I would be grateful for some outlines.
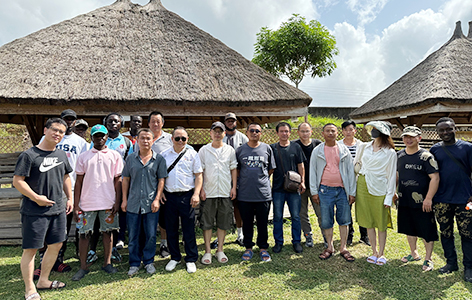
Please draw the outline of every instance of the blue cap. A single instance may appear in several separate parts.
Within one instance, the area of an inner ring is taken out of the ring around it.
[[[94,125],[91,130],[91,136],[95,135],[97,133],[101,133],[108,134],[108,132],[107,128],[103,125],[97,124],[98,125]]]

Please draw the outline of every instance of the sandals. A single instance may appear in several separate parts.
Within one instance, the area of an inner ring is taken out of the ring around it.
[[[332,256],[334,252],[326,248],[319,256],[320,259],[322,260],[326,260],[332,257]]]
[[[25,296],[25,300],[41,300],[41,299],[40,295],[36,292],[34,293],[33,293],[27,296]]]
[[[47,290],[62,289],[66,287],[66,284],[62,282],[55,280],[56,281],[52,281],[49,287],[43,288],[38,288],[37,286],[37,290]]]
[[[376,264],[378,259],[377,256],[373,255],[371,257],[370,255],[367,259],[367,262],[372,264]]]
[[[421,259],[421,257],[419,256],[415,258],[416,257],[414,257],[410,254],[406,256],[405,256],[400,260],[404,263],[406,263],[416,261],[422,260]]]
[[[265,250],[261,250],[259,254],[262,262],[267,262],[271,261],[271,257],[267,251]]]
[[[346,251],[340,252],[340,255],[348,262],[354,262],[355,258],[352,256],[348,250],[344,250]]]
[[[382,256],[378,258],[376,262],[376,265],[381,266],[385,265],[387,262],[386,258],[383,256]]]
[[[253,251],[248,249],[247,249],[242,256],[242,260],[245,261],[250,261],[248,260],[252,259],[253,255]]]
[[[209,265],[212,263],[212,257],[211,253],[205,253],[202,257],[201,262],[202,264]]]
[[[227,263],[228,261],[228,257],[223,253],[225,252],[220,251],[215,253],[215,257],[216,257],[219,263]]]
[[[426,272],[431,271],[434,269],[434,265],[432,260],[425,260],[423,264],[422,270]]]

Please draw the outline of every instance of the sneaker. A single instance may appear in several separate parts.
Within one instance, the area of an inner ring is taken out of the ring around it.
[[[128,276],[132,276],[138,273],[139,269],[139,267],[133,266],[132,265],[129,269],[128,274],[127,272]]]
[[[303,248],[300,243],[293,243],[293,248],[296,253],[301,253],[303,252]]]
[[[439,273],[444,274],[448,274],[458,270],[458,266],[456,265],[451,265],[447,263],[447,264],[439,269]]]
[[[314,247],[313,237],[311,233],[309,234],[305,234],[306,241],[305,246],[308,247]]]
[[[119,250],[123,249],[125,245],[124,241],[120,240],[119,240],[116,245],[116,248]]]
[[[146,270],[148,274],[152,274],[156,273],[156,271],[155,267],[153,263],[149,263],[151,264],[144,265],[146,266],[144,267]]]
[[[120,253],[119,253],[117,248],[115,247],[112,248],[112,253],[111,260],[115,263],[120,263],[122,261],[122,257]]]
[[[218,238],[215,239],[215,240],[211,242],[210,247],[212,249],[217,249],[218,245]]]
[[[466,268],[464,271],[464,279],[467,283],[468,282],[472,283],[472,268]]]
[[[180,264],[180,261],[172,260],[171,259],[167,265],[166,264],[165,270],[168,271],[173,271],[178,264]]]
[[[276,243],[272,249],[274,253],[280,253],[283,247],[283,245],[281,244]]]
[[[193,262],[187,262],[186,265],[188,274],[189,273],[195,273],[197,271],[196,264]]]
[[[243,243],[244,238],[242,235],[240,238],[239,236],[236,240],[236,243],[241,246],[244,247],[244,241]]]
[[[87,264],[91,264],[95,262],[97,259],[98,261],[98,257],[95,251],[91,250],[90,250],[87,255],[86,262]]]
[[[162,258],[166,258],[166,257],[170,256],[169,250],[168,250],[167,246],[163,245],[160,246],[159,254]]]
[[[360,239],[360,243],[363,243],[367,245],[367,246],[371,246],[371,244],[368,236],[362,236]]]
[[[350,233],[347,238],[347,242],[345,243],[349,246],[352,246],[353,242],[353,237]]]
[[[84,276],[90,272],[91,271],[87,270],[79,269],[79,271],[70,279],[73,281],[77,281],[81,280]]]
[[[33,280],[38,280],[40,276],[41,272],[41,269],[39,268],[37,269],[35,269],[33,275]]]
[[[114,266],[113,268],[112,264],[107,264],[109,265],[105,265],[107,266],[100,268],[104,271],[109,274],[113,274],[118,272],[118,271]]]

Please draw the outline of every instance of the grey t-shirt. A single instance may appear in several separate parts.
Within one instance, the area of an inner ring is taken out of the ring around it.
[[[23,152],[19,157],[15,168],[14,175],[25,177],[25,181],[36,194],[45,196],[50,200],[55,201],[54,205],[49,207],[45,206],[41,206],[24,195],[20,211],[21,214],[33,216],[49,216],[58,215],[65,212],[65,202],[62,197],[64,176],[72,172],[72,168],[69,163],[66,153],[62,150],[57,149],[54,151],[44,151],[35,146]]]
[[[246,144],[244,144],[236,150],[236,156],[238,163],[239,174],[238,183],[238,201],[249,202],[263,202],[272,200],[272,195],[268,171],[276,168],[273,152],[269,145],[264,143],[260,143],[259,147],[253,148]]]
[[[144,166],[139,156],[139,152],[135,152],[128,157],[122,173],[123,177],[130,177],[130,184],[128,192],[128,196],[127,211],[136,214],[145,214],[151,212],[151,205],[155,198],[157,192],[158,182],[160,178],[167,178],[167,168],[165,159],[159,154],[153,151],[153,156]]]
[[[273,186],[272,188],[274,192],[286,192],[283,187],[284,181],[284,172],[293,171],[298,172],[298,164],[305,162],[306,158],[299,144],[295,142],[290,142],[290,144],[285,147],[279,146],[279,143],[275,143],[270,145],[274,153],[275,158],[276,162],[279,167],[274,171],[273,178]],[[281,167],[283,162],[283,168]],[[280,150],[280,156],[279,153],[279,148]]]

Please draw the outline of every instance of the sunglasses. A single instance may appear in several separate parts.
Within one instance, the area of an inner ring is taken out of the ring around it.
[[[183,142],[187,141],[187,138],[186,137],[176,137],[173,139],[177,142],[179,142],[181,139]]]
[[[258,129],[250,129],[249,131],[252,133],[259,133],[262,131]]]

